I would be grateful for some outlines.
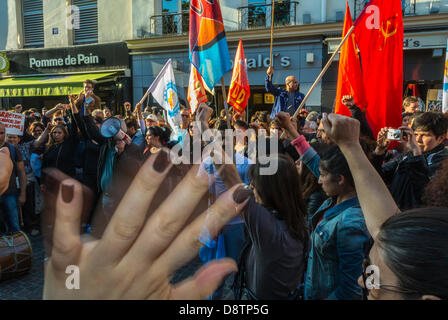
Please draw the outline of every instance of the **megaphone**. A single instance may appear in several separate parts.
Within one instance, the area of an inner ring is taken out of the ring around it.
[[[113,138],[117,140],[121,140],[125,142],[126,144],[130,144],[132,143],[132,139],[122,130],[121,121],[119,118],[115,117],[110,117],[112,118],[109,118],[103,122],[100,128],[100,132],[103,137],[108,138]]]

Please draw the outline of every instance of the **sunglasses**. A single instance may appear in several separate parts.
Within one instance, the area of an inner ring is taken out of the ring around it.
[[[64,119],[62,118],[55,118],[54,121],[64,121]]]
[[[182,114],[181,116],[183,117],[187,117],[187,118],[191,116]]]

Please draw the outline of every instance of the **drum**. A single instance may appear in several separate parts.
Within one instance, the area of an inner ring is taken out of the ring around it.
[[[0,235],[0,281],[10,279],[25,274],[31,269],[33,256],[31,243],[27,235],[24,232],[20,231],[10,235]]]

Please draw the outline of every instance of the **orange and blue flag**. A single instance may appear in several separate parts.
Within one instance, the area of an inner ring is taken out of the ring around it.
[[[225,32],[219,1],[217,0],[190,0],[190,20],[189,45],[190,49],[189,56],[191,62],[198,70],[207,86],[212,90],[224,74],[232,68],[230,58]]]

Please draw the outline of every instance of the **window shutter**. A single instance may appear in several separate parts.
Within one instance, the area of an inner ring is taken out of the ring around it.
[[[43,10],[43,0],[22,0],[23,23],[24,47],[44,47],[44,33]]]
[[[74,44],[97,43],[98,41],[98,11],[97,0],[73,0],[71,5],[77,6],[79,10],[79,28],[74,30]]]

